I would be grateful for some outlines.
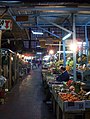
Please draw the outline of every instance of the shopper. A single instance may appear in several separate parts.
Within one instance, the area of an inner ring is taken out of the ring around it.
[[[66,83],[69,79],[69,74],[66,69],[65,67],[61,66],[60,69],[61,74],[56,77],[56,81],[61,81],[59,82],[65,81]]]

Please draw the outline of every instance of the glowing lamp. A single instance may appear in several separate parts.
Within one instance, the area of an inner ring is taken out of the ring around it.
[[[71,43],[70,46],[70,50],[74,52],[78,51],[77,50],[77,43]]]
[[[51,54],[54,54],[54,52],[55,51],[51,50],[50,49],[49,54],[53,55]]]

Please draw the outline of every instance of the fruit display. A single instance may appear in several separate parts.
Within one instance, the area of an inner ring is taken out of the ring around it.
[[[64,101],[72,102],[76,101],[89,100],[90,100],[90,92],[87,92],[80,87],[80,83],[79,82],[79,86],[77,82],[75,87],[75,85],[70,85],[72,81],[69,81],[70,83],[68,88],[64,89],[64,90],[63,92],[61,88],[61,91],[58,93],[61,100],[62,99]]]
[[[74,80],[71,80],[67,81],[66,85],[68,86],[68,87],[72,85],[73,81]]]
[[[68,57],[66,61],[66,67],[67,71],[70,71],[73,67],[74,62],[73,62],[72,58]]]
[[[81,85],[82,87],[81,83],[82,85],[82,82],[75,82],[71,80],[67,81],[69,82],[59,85],[61,86],[57,85],[54,85],[53,88],[55,91],[56,92],[58,92],[58,96],[59,96],[61,100],[70,102],[79,101],[86,100],[90,100],[90,94],[86,95],[88,93],[82,89]]]
[[[62,66],[64,61],[62,60],[60,60],[56,62],[55,65],[57,67],[59,67],[61,64]]]
[[[58,74],[59,72],[59,67],[56,66],[54,62],[53,64],[48,67],[48,71],[54,74]]]
[[[80,66],[79,65],[77,70],[86,71],[90,70],[90,68],[84,65]]]
[[[79,93],[78,91],[78,95],[79,99],[84,100],[90,100],[89,95],[85,95],[88,93],[82,89]]]
[[[52,76],[50,80],[47,80],[48,85],[49,85],[50,89],[52,93],[52,94],[60,107],[61,107],[62,110],[67,111],[72,111],[72,107],[73,109],[73,111],[80,110],[85,110],[87,106],[85,105],[89,104],[88,107],[89,109],[90,107],[90,103],[89,105],[90,101],[90,92],[89,94],[85,91],[83,90],[86,85],[86,83],[84,82],[71,80],[71,78],[69,81],[65,82],[60,82],[59,84],[55,82],[55,80],[56,79],[52,77],[54,77],[58,74],[53,74],[52,72]],[[47,70],[51,71],[49,70],[53,69],[51,70],[55,71],[55,64],[53,64],[53,66],[52,64],[50,68],[52,68]],[[73,108],[72,106],[68,106],[68,104],[72,105],[73,103]],[[80,105],[83,105],[83,108],[80,107]],[[48,82],[52,82],[50,83],[48,83]],[[47,75],[46,77],[48,77]],[[52,80],[53,78],[54,80]]]
[[[59,98],[60,96],[61,100],[70,102],[79,101],[81,100],[78,98],[79,97],[75,95],[70,93],[59,93]]]
[[[86,64],[87,60],[87,56],[84,54],[81,55],[83,56],[78,57],[77,62],[82,65],[85,64]]]

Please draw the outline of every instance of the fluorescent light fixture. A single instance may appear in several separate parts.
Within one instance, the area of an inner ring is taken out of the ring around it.
[[[66,54],[67,53],[74,53],[71,51],[65,51]],[[63,53],[64,51],[57,51],[57,53]]]
[[[62,40],[65,40],[70,37],[72,33],[70,31],[70,33],[63,37]]]
[[[42,47],[38,45],[39,46],[35,46],[38,48]]]
[[[35,53],[39,55],[43,53],[41,52],[37,52],[38,53]]]
[[[41,32],[36,32],[32,31],[33,34],[39,35],[43,35],[43,33]]]
[[[5,3],[18,3],[22,1],[0,1],[0,2]]]
[[[83,46],[81,45],[86,46],[86,42],[77,42],[78,45]]]

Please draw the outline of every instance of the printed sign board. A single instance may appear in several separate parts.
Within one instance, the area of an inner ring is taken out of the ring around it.
[[[0,30],[12,30],[12,20],[4,19],[0,19]]]

